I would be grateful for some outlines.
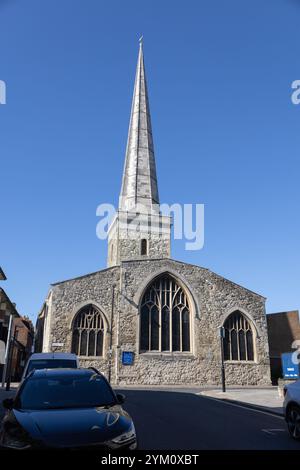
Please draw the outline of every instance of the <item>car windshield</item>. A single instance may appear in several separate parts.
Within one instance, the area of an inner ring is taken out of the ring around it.
[[[105,406],[112,405],[116,403],[115,397],[110,387],[102,376],[95,373],[90,375],[72,375],[72,374],[48,377],[32,377],[24,384],[24,388],[22,389],[17,401],[17,408],[22,409],[39,410],[65,408],[75,408]]]
[[[36,359],[29,362],[29,363],[26,375],[28,375],[32,370],[36,369],[46,369],[65,368],[76,368],[77,366],[76,360],[70,359],[46,359],[40,360]]]

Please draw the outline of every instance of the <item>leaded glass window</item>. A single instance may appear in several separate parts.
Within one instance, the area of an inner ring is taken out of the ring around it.
[[[104,325],[103,317],[100,311],[92,305],[88,305],[79,311],[75,319],[73,327],[72,346],[72,352],[80,356],[103,356]]]
[[[225,335],[223,340],[224,354],[224,359],[228,361],[232,360],[241,361],[253,361],[254,359],[253,332],[250,323],[240,311],[235,311],[227,318],[224,324]]]
[[[140,311],[140,348],[141,352],[152,351],[168,352],[172,351],[185,352],[190,351],[190,308],[186,293],[173,277],[165,275],[156,279],[147,289],[142,299]]]

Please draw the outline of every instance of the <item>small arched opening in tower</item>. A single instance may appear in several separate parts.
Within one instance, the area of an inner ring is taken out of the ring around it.
[[[148,247],[147,239],[142,239],[141,242],[141,255],[147,255]]]

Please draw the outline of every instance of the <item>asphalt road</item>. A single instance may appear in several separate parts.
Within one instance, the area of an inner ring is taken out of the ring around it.
[[[284,419],[269,414],[221,402],[187,392],[127,390],[118,390],[126,395],[126,401],[124,407],[131,415],[134,420],[139,441],[139,448],[147,450],[217,450],[300,450],[300,444],[292,440],[287,433]],[[4,411],[0,403],[0,420],[2,419]]]
[[[192,393],[182,392],[131,390],[122,390],[126,397],[124,407],[131,415],[135,424],[139,441],[139,448],[149,450],[166,450],[170,449],[195,450],[293,450],[300,450],[300,444],[288,436],[284,419],[272,415],[199,396]]]

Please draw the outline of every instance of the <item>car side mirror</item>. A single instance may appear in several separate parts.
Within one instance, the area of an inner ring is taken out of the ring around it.
[[[125,402],[125,398],[126,398],[124,394],[120,393],[118,393],[117,395],[116,393],[117,400],[119,404],[123,404]]]
[[[13,407],[14,403],[14,399],[12,398],[7,398],[3,400],[2,404],[5,409],[11,410]]]

